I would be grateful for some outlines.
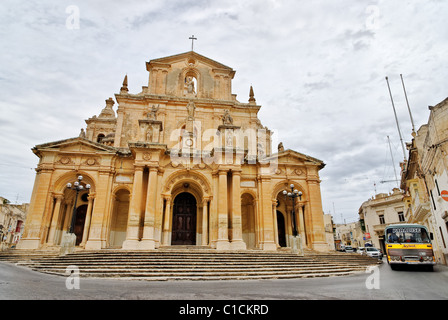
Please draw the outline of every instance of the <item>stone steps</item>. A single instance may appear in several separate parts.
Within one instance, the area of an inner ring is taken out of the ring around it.
[[[317,255],[308,253],[304,256],[300,256],[287,252],[267,252],[256,250],[250,250],[238,252],[220,252],[207,248],[199,250],[184,248],[171,248],[143,252],[139,251],[108,250],[94,251],[80,251],[60,257],[54,252],[47,253],[43,252],[6,252],[0,253],[0,260],[10,261],[22,266],[44,273],[67,276],[66,272],[67,266],[75,266],[79,268],[81,277],[100,278],[118,278],[148,280],[214,280],[271,279],[317,277],[342,276],[364,271],[368,265],[373,265],[377,263],[376,259],[361,256]]]

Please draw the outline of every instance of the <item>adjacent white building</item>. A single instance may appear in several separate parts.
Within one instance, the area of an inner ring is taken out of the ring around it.
[[[448,97],[446,99],[434,106],[429,106],[430,114],[427,124],[421,126],[415,135],[412,143],[408,145],[410,159],[416,162],[413,169],[409,164],[405,171],[405,178],[402,184],[406,185],[407,195],[407,218],[409,222],[423,224],[428,228],[433,237],[433,246],[436,258],[439,263],[447,264],[448,258],[448,176],[447,172],[448,164]]]
[[[7,249],[16,245],[20,239],[22,235],[27,212],[29,204],[10,204],[8,200],[0,196],[0,250]]]
[[[357,238],[359,246],[371,245],[385,251],[384,240],[384,228],[390,224],[401,223],[405,222],[405,218],[404,214],[405,210],[405,206],[403,202],[403,193],[399,188],[394,188],[391,194],[381,193],[376,195],[362,204],[359,210],[360,224],[360,229],[365,232]],[[364,225],[364,231],[362,228]]]

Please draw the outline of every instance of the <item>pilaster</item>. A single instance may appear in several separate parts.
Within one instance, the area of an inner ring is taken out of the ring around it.
[[[157,167],[150,167],[149,170],[148,185],[146,199],[146,204],[144,222],[143,237],[140,244],[140,249],[151,250],[155,249],[155,241],[154,237],[155,225],[155,214],[156,204],[157,176]]]
[[[85,245],[85,249],[94,250],[99,250],[105,246],[105,238],[103,227],[106,217],[108,217],[110,208],[109,207],[111,193],[112,173],[109,171],[99,171],[99,177],[98,182],[95,190],[96,192],[95,205],[92,213],[89,231],[89,237]]]
[[[233,250],[245,250],[247,247],[245,243],[242,238],[242,228],[241,205],[240,185],[241,177],[241,170],[232,170],[232,240],[230,248]]]
[[[217,173],[219,174],[218,181],[219,185],[218,190],[219,191],[218,196],[218,238],[216,244],[216,250],[230,250],[230,244],[228,238],[228,210],[227,187],[227,170],[221,170]]]
[[[63,194],[61,193],[56,193],[54,197],[56,201],[55,204],[51,221],[51,224],[47,243],[51,245],[56,245],[55,241],[56,239],[55,235],[57,227],[61,224],[59,223],[60,217],[61,205],[63,198]]]
[[[45,214],[45,209],[47,205],[47,201],[51,179],[53,170],[47,169],[36,169],[37,173],[36,176],[29,208],[23,237],[19,242],[17,248],[20,249],[38,249],[40,246],[42,233],[41,235],[42,225]]]
[[[132,193],[130,198],[129,213],[127,228],[126,240],[123,242],[122,249],[133,250],[137,249],[139,240],[140,223],[141,215],[142,192],[143,180],[143,172],[144,166],[139,165],[135,165],[134,179]]]
[[[88,197],[88,205],[87,209],[85,222],[82,240],[80,245],[81,247],[85,247],[86,243],[87,242],[90,230],[91,219],[93,207],[94,197],[95,199],[95,195],[94,193],[90,193]]]

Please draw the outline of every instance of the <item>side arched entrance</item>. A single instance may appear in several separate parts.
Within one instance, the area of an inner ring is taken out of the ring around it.
[[[85,223],[87,210],[88,205],[80,205],[76,210],[76,215],[75,219],[74,232],[76,236],[76,245],[78,246],[82,241],[84,230]]]
[[[190,193],[186,192],[182,192],[175,197],[173,205],[172,234],[171,245],[196,245],[196,235],[197,205],[195,197]]]
[[[286,231],[285,220],[283,214],[279,211],[277,209],[277,218],[278,238],[278,245],[281,247],[287,247],[286,238]]]

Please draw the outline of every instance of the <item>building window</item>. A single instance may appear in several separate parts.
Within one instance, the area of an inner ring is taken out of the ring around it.
[[[385,224],[385,222],[384,215],[379,215],[379,218],[380,224]]]
[[[432,201],[434,209],[435,211],[436,209],[436,207],[435,202],[433,196],[432,190],[431,189],[430,194]]]
[[[398,211],[398,217],[400,222],[404,222],[405,220],[404,214],[401,210],[399,213]]]
[[[97,142],[100,143],[101,143],[101,142],[105,137],[105,135],[103,134],[99,134],[97,137]]]
[[[437,190],[439,197],[440,195],[440,190],[438,184],[437,179],[435,179],[435,183]]]
[[[445,249],[446,247],[445,240],[443,234],[442,229],[439,225],[439,229],[441,236],[444,247]]]

